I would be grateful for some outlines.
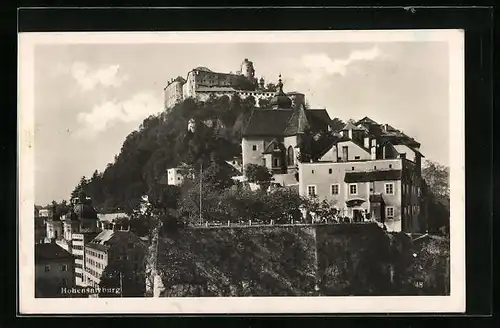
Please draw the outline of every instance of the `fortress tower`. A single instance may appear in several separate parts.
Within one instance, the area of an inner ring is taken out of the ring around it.
[[[240,69],[241,74],[251,81],[253,81],[255,78],[255,72],[253,64],[254,63],[250,61],[246,58],[245,58],[241,65],[241,71]]]

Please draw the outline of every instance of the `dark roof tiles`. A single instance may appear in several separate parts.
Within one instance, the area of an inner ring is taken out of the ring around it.
[[[254,109],[243,132],[243,136],[275,136],[277,137],[290,136],[302,133],[310,126],[324,125],[326,127],[331,121],[327,112],[323,109],[308,110],[300,109],[296,110],[290,109]]]
[[[35,244],[35,260],[38,261],[49,260],[53,260],[72,259],[73,255],[58,245],[53,243],[47,243],[43,244]]]

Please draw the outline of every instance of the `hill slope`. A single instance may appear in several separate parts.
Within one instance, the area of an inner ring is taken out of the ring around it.
[[[123,144],[120,153],[115,158],[114,163],[109,163],[102,174],[96,170],[91,178],[87,179],[84,176],[72,194],[76,196],[81,188],[92,198],[94,206],[101,212],[116,211],[124,211],[128,212],[137,207],[141,196],[156,188],[164,177],[167,168],[177,166],[182,162],[189,164],[207,163],[211,160],[226,160],[241,154],[241,134],[252,110],[256,108],[255,100],[252,96],[242,100],[236,95],[230,98],[226,96],[210,99],[205,102],[200,102],[188,99],[177,105],[168,112],[146,118],[138,130],[129,134]],[[188,123],[191,118],[195,118],[196,128],[194,133],[187,131]],[[341,127],[343,122],[335,118],[334,123]]]

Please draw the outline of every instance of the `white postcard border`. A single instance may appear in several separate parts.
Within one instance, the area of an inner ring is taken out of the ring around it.
[[[18,75],[18,140],[19,216],[18,220],[19,252],[19,310],[21,314],[106,314],[137,313],[141,314],[166,313],[359,313],[453,312],[465,312],[465,162],[464,35],[463,30],[399,30],[381,31],[285,31],[207,32],[128,32],[98,33],[94,32],[48,33],[19,33]],[[320,43],[325,42],[394,42],[399,41],[419,42],[440,41],[448,42],[450,59],[449,107],[450,113],[450,196],[451,217],[450,234],[450,296],[360,297],[268,297],[188,298],[140,298],[40,299],[34,298],[34,229],[33,220],[35,163],[34,158],[34,49],[37,44],[88,44],[205,43],[302,42]]]

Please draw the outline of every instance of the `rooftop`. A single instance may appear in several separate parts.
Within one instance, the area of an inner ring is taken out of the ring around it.
[[[331,123],[331,119],[325,109],[301,109],[297,110],[291,109],[254,109],[243,132],[243,136],[289,136],[303,133],[307,126],[314,125],[312,126],[328,125]]]
[[[35,244],[35,261],[46,260],[51,260],[72,259],[73,255],[58,245],[51,243],[47,243],[43,244]]]

